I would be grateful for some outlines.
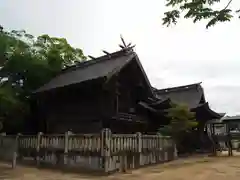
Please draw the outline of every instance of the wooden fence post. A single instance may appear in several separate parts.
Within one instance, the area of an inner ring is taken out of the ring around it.
[[[142,149],[142,134],[139,132],[136,133],[137,141],[137,148],[138,156],[137,154],[138,158],[137,156],[138,160],[138,164],[139,162],[138,166],[141,166],[142,161],[141,157]]]
[[[109,172],[110,157],[110,153],[111,149],[110,151],[111,135],[111,130],[109,129],[103,129],[101,132],[101,155],[103,159],[104,172],[107,173]]]
[[[71,133],[72,132],[68,131],[66,132],[65,132],[64,147],[64,165],[67,165],[68,163],[68,157],[69,143],[69,136]]]
[[[161,138],[162,136],[159,132],[155,135],[157,135],[157,145],[156,158],[156,162],[159,163],[161,158],[160,157],[161,152],[160,154],[161,150]]]
[[[171,140],[173,141],[174,155],[174,159],[175,161],[178,157],[178,153],[177,148],[175,141]]]
[[[166,160],[165,156],[166,146],[165,148],[166,144],[165,146],[166,143],[165,138],[166,137],[162,136],[162,159],[164,163]]]
[[[44,133],[40,132],[37,134],[37,138],[36,151],[36,164],[39,165],[40,165],[40,155],[41,141],[41,137],[43,134]]]
[[[5,132],[1,133],[0,134],[0,141],[1,139],[0,143],[0,147],[3,146],[4,136],[5,138],[6,134]]]
[[[19,133],[17,134],[18,138],[18,159],[19,161],[23,160],[23,155],[21,151],[21,143],[20,145],[21,140],[20,142],[21,139],[20,139],[22,135],[23,134]]]
[[[1,133],[0,134],[0,149],[1,151],[5,151],[4,142],[4,141],[6,134],[5,132]],[[0,157],[1,158],[2,158],[2,154]]]
[[[17,157],[19,152],[18,151],[18,146],[19,140],[18,142],[19,136],[19,134],[17,134],[15,140],[14,149],[12,161],[12,169],[16,168],[17,161]]]
[[[169,137],[167,136],[163,137],[165,138],[164,143],[164,150],[165,148],[164,153],[164,159],[166,163],[168,160],[168,151]]]

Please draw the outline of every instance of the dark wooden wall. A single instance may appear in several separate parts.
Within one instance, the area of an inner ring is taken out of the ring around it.
[[[57,123],[52,121],[48,121],[49,124],[48,125],[49,133],[63,133],[67,131],[70,131],[74,133],[83,133],[90,134],[88,133],[99,134],[102,129],[103,128],[102,123],[99,119],[99,121],[72,121],[62,120],[64,121],[57,122]]]
[[[39,106],[39,110],[42,109],[41,111],[42,121],[41,125],[43,130],[52,133],[61,133],[65,131],[71,130],[75,132],[82,132],[86,133],[95,132],[99,132],[102,128],[101,117],[101,109],[103,105],[103,99],[102,95],[104,95],[102,91],[98,81],[92,81],[94,82],[84,84],[80,86],[73,86],[65,88],[50,92],[41,97],[39,97],[42,102]]]
[[[135,61],[131,61],[126,67],[122,69],[122,70],[119,74],[117,80],[119,85],[118,89],[119,93],[119,111],[122,112],[129,112],[130,108],[132,108],[136,109],[137,103],[142,100],[146,99],[148,96],[147,86],[142,73],[140,69],[137,65]]]
[[[81,133],[93,133],[98,132],[103,128],[108,127],[113,129],[118,132],[135,132],[145,128],[145,126],[140,126],[139,123],[135,122],[128,123],[114,120],[112,117],[119,113],[125,113],[136,114],[136,107],[138,102],[148,97],[147,92],[146,82],[144,82],[144,78],[140,69],[137,65],[135,61],[132,61],[117,74],[113,76],[110,80],[106,82],[106,79],[99,79],[93,80],[77,85],[73,85],[68,87],[60,88],[44,94],[39,98],[40,102],[38,115],[42,117],[40,121],[42,131],[53,133],[62,133],[68,130]],[[137,115],[141,117],[141,114]]]

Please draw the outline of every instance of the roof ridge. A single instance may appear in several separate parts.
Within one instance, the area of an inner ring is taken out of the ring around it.
[[[118,57],[125,55],[129,55],[127,54],[134,52],[130,46],[129,48],[125,48],[118,51],[101,56],[98,57],[94,59],[81,62],[77,63],[77,64],[66,68],[61,71],[60,74],[75,70],[81,68],[87,67],[94,64],[101,62],[108,61],[106,60],[111,60]]]
[[[155,92],[159,93],[164,92],[162,93],[168,92],[172,92],[186,89],[193,88],[196,86],[200,85],[202,82],[198,82],[200,83],[189,84],[187,85],[177,86],[168,88],[160,89],[154,88]]]

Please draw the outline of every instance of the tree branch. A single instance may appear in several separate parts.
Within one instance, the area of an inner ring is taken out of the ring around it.
[[[234,0],[230,0],[224,9],[225,11],[227,9],[232,2]]]

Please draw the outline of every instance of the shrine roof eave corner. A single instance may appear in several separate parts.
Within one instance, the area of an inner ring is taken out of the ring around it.
[[[197,107],[192,109],[193,112],[201,112],[199,111],[206,113],[208,115],[213,119],[221,119],[225,114],[222,113],[218,113],[211,109],[208,102],[207,102],[203,104],[202,104]]]

